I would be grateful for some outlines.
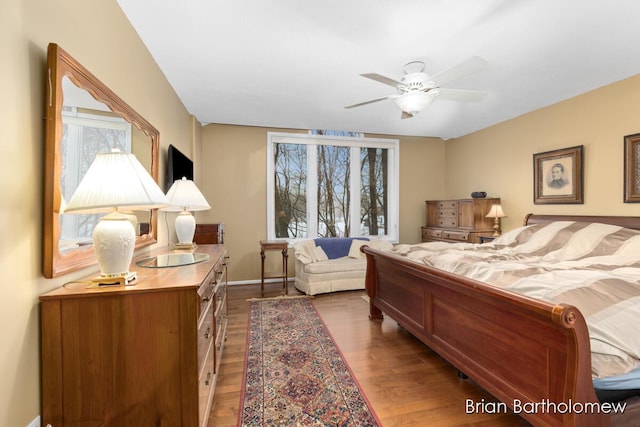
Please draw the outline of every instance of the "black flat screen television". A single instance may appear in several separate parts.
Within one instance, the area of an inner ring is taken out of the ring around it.
[[[167,184],[166,182],[167,191],[175,181],[185,177],[190,180],[193,180],[193,161],[172,145],[169,145],[168,150],[167,175]]]

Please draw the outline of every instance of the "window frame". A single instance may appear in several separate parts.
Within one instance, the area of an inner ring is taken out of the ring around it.
[[[297,241],[317,238],[317,208],[316,203],[317,197],[317,145],[329,145],[347,147],[351,148],[350,158],[359,160],[350,162],[351,173],[350,178],[351,193],[352,197],[350,201],[351,229],[352,234],[360,226],[360,149],[365,148],[380,148],[388,150],[387,203],[388,234],[368,237],[376,238],[397,242],[399,234],[399,171],[400,145],[398,139],[358,137],[279,132],[267,132],[267,216],[267,239],[272,240],[281,240],[293,243]],[[278,143],[307,145],[307,237],[301,238],[276,238],[275,233],[275,167],[274,158],[275,146]],[[368,236],[349,236],[353,237],[366,237]]]

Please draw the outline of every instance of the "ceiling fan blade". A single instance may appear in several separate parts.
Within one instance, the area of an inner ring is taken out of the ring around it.
[[[468,75],[482,70],[486,68],[488,64],[486,60],[476,56],[475,56],[447,70],[438,73],[430,77],[430,80],[434,81],[438,86],[448,82],[461,78]]]
[[[466,102],[477,102],[485,98],[488,93],[484,92],[471,90],[454,89],[444,88],[433,89],[434,94],[438,100],[448,100]]]
[[[386,84],[393,87],[404,86],[405,86],[402,82],[395,80],[379,74],[375,73],[368,73],[366,74],[361,74],[361,76],[374,80],[381,83]]]
[[[362,102],[344,107],[346,109],[354,108],[357,107],[373,103],[385,100],[390,98],[393,96],[386,96],[384,97],[375,99],[367,101]]]

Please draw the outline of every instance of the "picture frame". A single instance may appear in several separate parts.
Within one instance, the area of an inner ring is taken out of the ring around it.
[[[640,133],[635,134],[624,136],[624,203],[640,203]]]
[[[534,204],[583,204],[583,145],[533,154],[534,184]]]

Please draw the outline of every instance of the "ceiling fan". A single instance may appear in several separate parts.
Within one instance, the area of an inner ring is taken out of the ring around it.
[[[475,56],[453,67],[430,76],[424,72],[425,66],[424,61],[411,61],[403,66],[404,74],[398,81],[376,73],[360,74],[362,76],[396,88],[399,93],[343,107],[349,109],[389,99],[393,99],[398,107],[402,110],[401,119],[413,117],[437,99],[442,99],[463,102],[476,102],[481,100],[486,96],[485,92],[458,89],[442,88],[441,85],[479,71],[487,67],[487,62],[482,58]]]

